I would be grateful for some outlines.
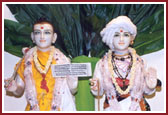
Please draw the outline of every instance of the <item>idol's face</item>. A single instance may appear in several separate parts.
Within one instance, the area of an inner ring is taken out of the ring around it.
[[[37,45],[37,47],[42,49],[49,48],[53,42],[54,43],[56,40],[56,36],[57,36],[55,32],[54,34],[53,28],[50,24],[44,23],[46,24],[35,24],[34,26],[34,30],[32,34],[32,38],[33,42]]]
[[[129,32],[125,31],[122,29],[121,28],[119,32],[115,32],[114,36],[113,37],[113,45],[115,50],[119,50],[120,51],[128,49],[130,43],[132,39],[131,34]]]

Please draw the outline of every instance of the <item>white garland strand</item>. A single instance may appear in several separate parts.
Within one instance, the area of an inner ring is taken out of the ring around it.
[[[129,85],[125,91],[122,90],[116,81],[115,77],[114,76],[114,72],[113,67],[111,61],[112,57],[111,59],[112,52],[113,51],[109,50],[108,55],[108,64],[109,70],[112,76],[111,75],[112,79],[112,80],[118,93],[122,95],[128,94],[133,85],[133,84],[135,73],[136,58],[136,51],[132,48],[129,47],[128,49],[131,53],[133,58],[133,63],[130,74],[131,74],[130,81],[129,80]]]
[[[42,74],[46,74],[47,73],[52,61],[54,53],[54,47],[51,47],[51,49],[49,57],[45,67],[44,70],[42,69],[40,63],[38,62],[37,51],[37,47],[35,47],[34,50],[33,55],[33,59],[36,67],[38,71]]]

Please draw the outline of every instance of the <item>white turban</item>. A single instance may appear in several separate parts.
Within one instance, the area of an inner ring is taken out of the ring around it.
[[[137,33],[137,29],[136,25],[134,25],[130,19],[126,16],[119,16],[116,18],[112,19],[100,33],[103,42],[111,48],[109,49],[114,49],[113,44],[113,39],[115,32],[119,32],[119,31],[121,28],[130,33],[133,38],[134,39]]]

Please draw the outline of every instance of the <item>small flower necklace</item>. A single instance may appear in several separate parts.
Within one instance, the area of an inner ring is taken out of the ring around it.
[[[133,85],[133,83],[135,72],[136,58],[136,51],[132,48],[128,48],[128,49],[132,54],[132,60],[133,58],[132,67],[130,73],[130,77],[131,75],[130,80],[128,87],[127,86],[126,90],[122,90],[116,81],[115,77],[114,76],[114,69],[111,62],[112,60],[112,56],[111,58],[112,52],[111,50],[109,50],[108,55],[108,64],[109,70],[112,76],[110,77],[112,77],[112,81],[115,86],[116,89],[119,94],[123,95],[128,94]]]
[[[47,84],[46,79],[45,81],[46,73],[47,73],[52,62],[53,57],[54,53],[54,48],[52,45],[51,49],[48,60],[45,66],[44,70],[42,69],[40,64],[38,60],[37,53],[37,47],[34,48],[33,57],[34,62],[37,69],[41,74],[43,78],[41,82],[41,87],[42,89],[46,89],[47,92],[49,92],[49,89],[46,84]]]

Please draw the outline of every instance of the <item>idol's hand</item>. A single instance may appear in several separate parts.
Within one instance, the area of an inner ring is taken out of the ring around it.
[[[139,104],[139,102],[135,101],[131,101],[131,104],[129,108],[129,111],[137,111]]]
[[[67,76],[67,82],[70,90],[72,94],[75,94],[77,91],[78,81],[78,77],[76,76]]]
[[[31,106],[30,111],[40,111],[39,106],[38,104],[33,105],[35,106]]]
[[[11,79],[12,78],[9,78],[4,80],[5,85],[4,86],[6,90],[7,91],[12,92],[16,91],[17,87],[16,81]]]
[[[146,82],[147,86],[151,89],[154,89],[156,87],[157,83],[157,73],[156,69],[155,69],[151,67],[150,67],[147,72],[146,75]]]
[[[89,79],[91,87],[91,90],[97,91],[98,89],[98,79],[96,78],[92,78],[94,79]]]

